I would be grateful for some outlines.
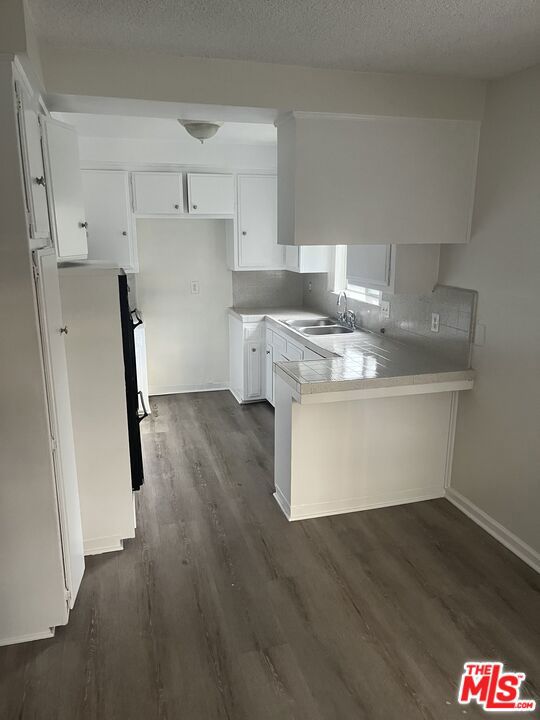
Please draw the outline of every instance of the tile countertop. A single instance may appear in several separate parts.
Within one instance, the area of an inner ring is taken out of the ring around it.
[[[301,394],[322,392],[442,383],[474,379],[475,373],[473,369],[457,366],[445,359],[373,333],[357,330],[350,334],[307,337],[284,322],[293,319],[316,319],[326,315],[301,309],[277,308],[260,309],[244,308],[230,308],[229,313],[247,322],[267,320],[283,333],[324,356],[321,360],[293,361],[274,364],[280,375]]]

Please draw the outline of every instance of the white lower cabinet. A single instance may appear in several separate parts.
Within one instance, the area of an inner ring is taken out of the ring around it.
[[[256,322],[244,322],[237,317],[229,315],[229,359],[230,389],[233,394],[240,403],[256,401],[265,399],[264,346],[264,337],[265,325],[264,321]]]
[[[273,346],[267,342],[265,348],[265,392],[266,400],[274,406],[274,393],[273,370]]]

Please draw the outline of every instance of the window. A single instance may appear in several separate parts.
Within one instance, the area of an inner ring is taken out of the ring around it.
[[[335,251],[334,289],[335,293],[343,290],[347,291],[348,296],[356,300],[378,306],[382,298],[382,289],[377,288],[387,286],[386,278],[388,277],[390,256],[389,246],[358,245],[360,246],[336,246]],[[376,278],[373,282],[370,276]]]

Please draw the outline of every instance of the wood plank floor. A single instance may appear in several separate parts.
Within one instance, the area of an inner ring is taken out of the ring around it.
[[[536,574],[444,500],[440,500],[288,524],[272,497],[273,449],[273,411],[264,403],[241,408],[227,391],[154,398],[152,418],[143,423],[146,483],[138,497],[137,539],[126,542],[124,552],[88,558],[80,594],[68,627],[59,628],[54,639],[0,649],[0,718],[45,720],[155,720],[285,720],[402,720],[486,717],[478,707],[457,705],[456,690],[463,663],[469,659],[497,659],[529,675],[525,694],[537,698],[540,685],[540,582]]]

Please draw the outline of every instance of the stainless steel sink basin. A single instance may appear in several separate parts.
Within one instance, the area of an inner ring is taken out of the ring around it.
[[[352,333],[353,329],[346,327],[338,325],[330,325],[332,326],[304,327],[301,328],[301,332],[306,335],[326,335],[339,334]]]
[[[321,319],[311,320],[306,319],[298,320],[291,320],[286,322],[289,326],[299,328],[311,327],[324,326],[334,326],[336,323],[336,321],[330,318],[319,318]]]

